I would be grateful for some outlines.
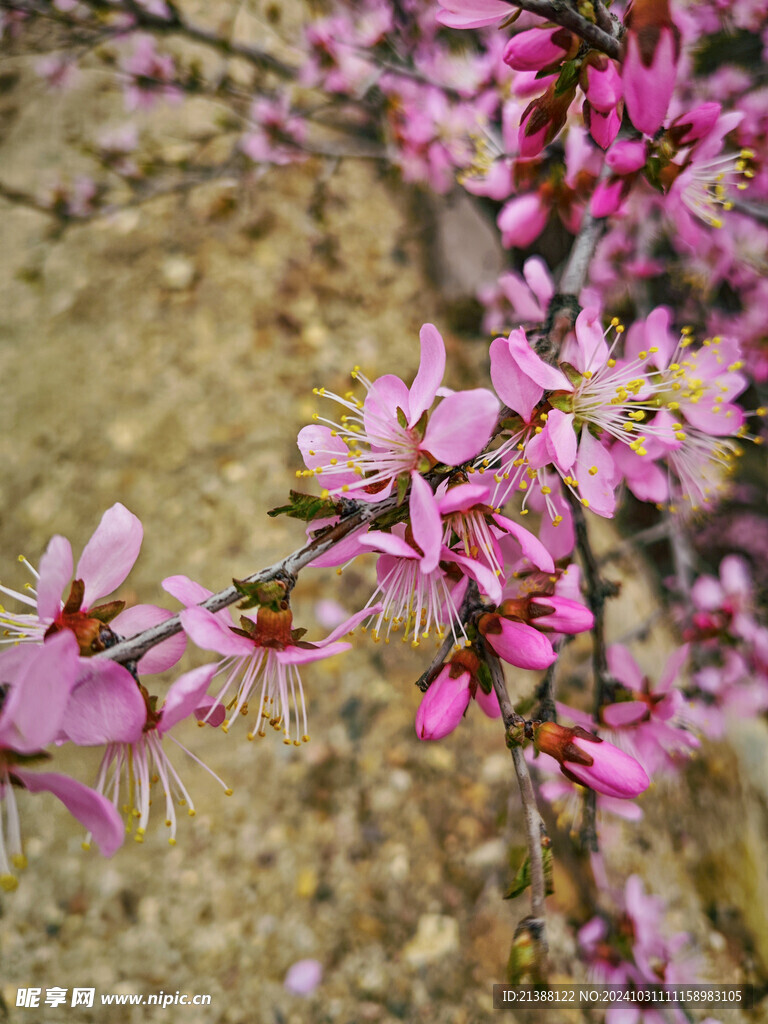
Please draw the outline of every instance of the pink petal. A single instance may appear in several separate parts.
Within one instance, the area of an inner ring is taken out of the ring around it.
[[[648,714],[648,705],[642,701],[628,701],[610,704],[602,708],[601,715],[605,723],[612,728],[619,728],[637,722]]]
[[[609,518],[613,516],[615,505],[615,468],[610,454],[600,442],[592,436],[588,428],[582,429],[576,464],[576,475],[578,480],[580,496],[589,502],[589,508],[597,514]],[[597,474],[589,471],[597,466]]]
[[[500,514],[496,514],[492,517],[499,526],[518,541],[525,557],[540,570],[551,573],[555,568],[553,558],[543,543],[525,528],[504,516]]]
[[[37,609],[40,619],[53,620],[58,616],[61,610],[62,592],[72,579],[73,565],[72,547],[66,538],[56,535],[51,540],[40,561],[37,585]]]
[[[113,619],[111,625],[115,632],[127,639],[173,617],[173,612],[150,604],[139,604],[126,609]],[[179,632],[151,648],[139,661],[139,671],[143,674],[159,673],[169,669],[179,661],[186,649],[186,638],[183,632]]]
[[[420,332],[421,352],[420,366],[409,393],[409,426],[414,426],[424,412],[432,406],[445,371],[446,356],[443,340],[434,325],[428,323],[423,325]]]
[[[442,555],[444,560],[453,562],[460,566],[468,576],[476,582],[481,590],[492,602],[497,603],[502,599],[502,589],[499,579],[493,571],[485,565],[475,560],[462,555],[451,549],[443,546]]]
[[[398,424],[397,409],[400,408],[408,420],[410,399],[408,388],[399,377],[392,375],[384,375],[374,381],[365,399],[363,413],[365,431],[369,440],[374,444],[383,448],[390,447],[393,439],[401,437],[402,429]]]
[[[16,678],[12,680],[0,713],[0,747],[23,753],[31,753],[41,750],[56,738],[59,732],[66,707],[80,670],[79,648],[74,634],[67,630],[55,634],[40,647],[31,648],[19,666]]]
[[[498,417],[499,403],[495,395],[487,389],[477,389],[458,392],[443,399],[430,418],[422,445],[423,449],[431,453],[433,457],[447,465],[459,465],[475,457],[489,441]]]
[[[337,626],[326,638],[317,642],[315,646],[323,647],[334,642],[339,638],[343,636],[347,636],[355,630],[359,624],[372,615],[377,614],[382,610],[382,605],[377,603],[356,613]]]
[[[322,981],[323,969],[319,961],[312,959],[303,959],[292,964],[287,973],[283,984],[286,990],[295,995],[310,996]]]
[[[67,809],[92,835],[104,856],[111,857],[123,843],[125,836],[125,828],[121,816],[111,802],[94,790],[67,776],[56,773],[48,773],[14,770],[14,774],[29,792],[36,793],[47,791],[57,797]]]
[[[658,682],[656,692],[666,692],[670,688],[688,659],[690,647],[690,644],[684,644],[671,653],[667,661]]]
[[[736,432],[743,424],[745,420],[744,412],[736,405],[729,403],[718,406],[687,402],[682,408],[687,422],[697,429],[714,436],[726,436]],[[718,408],[719,412],[714,412],[712,408]]]
[[[540,305],[544,308],[548,305],[555,292],[555,287],[546,264],[540,257],[534,256],[526,260],[523,266],[523,275],[528,286]]]
[[[489,488],[485,485],[477,484],[461,484],[448,488],[441,496],[438,491],[437,504],[441,516],[445,516],[455,512],[466,511],[479,504],[487,504],[490,496]]]
[[[103,658],[91,658],[69,700],[62,723],[62,730],[68,739],[80,746],[94,746],[115,742],[133,743],[139,739],[146,721],[146,705],[137,685],[130,673],[121,665]]]
[[[300,431],[297,438],[297,443],[306,467],[313,470],[319,467],[327,467],[331,459],[336,458],[339,464],[338,468],[323,471],[321,478],[322,485],[331,491],[357,481],[357,476],[345,465],[350,457],[350,450],[340,436],[333,436],[330,428],[316,424],[309,424]]]
[[[502,714],[495,691],[492,690],[490,694],[486,694],[479,685],[475,694],[476,701],[486,716],[493,719],[499,718]]]
[[[432,572],[438,565],[442,542],[442,523],[436,500],[431,488],[419,473],[413,472],[411,476],[411,492],[409,502],[410,520],[415,542],[422,551],[424,556],[420,563],[420,570],[424,573]]]
[[[482,27],[493,24],[509,15],[509,5],[503,0],[440,0],[442,9],[437,12],[436,18],[440,24],[457,29],[466,29]]]
[[[543,398],[544,389],[532,379],[521,367],[510,351],[510,343],[507,339],[496,338],[490,346],[491,376],[494,388],[501,399],[508,407],[519,414],[526,423],[530,422],[533,410]],[[524,347],[528,348],[527,340]],[[524,338],[524,332],[519,329]]]
[[[573,466],[577,453],[577,442],[574,427],[574,413],[567,414],[557,409],[552,409],[548,414],[546,425],[543,432],[545,437],[548,450],[553,461],[562,472],[569,472]]]
[[[561,371],[546,363],[530,348],[523,330],[519,329],[511,332],[508,340],[510,353],[521,371],[526,374],[529,378],[545,390],[550,391],[561,390],[571,392],[573,388],[569,381]]]
[[[640,691],[644,689],[645,677],[637,663],[627,648],[620,644],[612,644],[607,651],[607,660],[610,672],[615,678],[630,690]]]
[[[164,590],[187,607],[203,603],[208,598],[212,596],[213,592],[182,574],[165,578],[161,584]]]
[[[87,609],[98,599],[111,593],[124,581],[137,559],[142,544],[143,530],[140,520],[121,504],[117,503],[105,512],[98,527],[84,548],[76,569],[75,578],[84,580],[85,586],[83,607]]]
[[[196,645],[206,650],[211,650],[226,656],[247,656],[253,654],[254,646],[253,641],[232,632],[228,626],[212,613],[200,607],[186,608],[180,614],[181,622],[186,633]]]
[[[546,636],[527,624],[500,618],[501,634],[489,633],[484,637],[499,657],[508,663],[524,669],[547,669],[558,657]]]
[[[404,539],[394,534],[389,534],[379,531],[371,531],[359,540],[363,547],[380,551],[399,558],[418,559],[419,555]]]
[[[201,706],[210,682],[217,670],[217,664],[203,666],[185,673],[174,682],[170,688],[162,708],[162,716],[158,725],[157,730],[161,735],[167,732],[182,720],[195,713]]]
[[[218,728],[226,718],[226,708],[222,703],[218,702],[212,697],[204,695],[200,698],[198,706],[195,710],[195,718],[214,728]]]
[[[328,658],[351,649],[352,645],[346,642],[335,642],[319,647],[307,647],[289,646],[282,650],[276,650],[272,652],[276,660],[281,664],[305,664]],[[372,614],[369,609],[368,615]]]

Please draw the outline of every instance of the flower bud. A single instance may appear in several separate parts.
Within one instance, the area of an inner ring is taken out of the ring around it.
[[[634,0],[626,16],[625,52],[622,67],[622,79],[627,110],[634,126],[652,137],[662,125],[674,88],[680,47],[680,31],[671,19],[668,0]]]
[[[573,55],[578,48],[578,39],[566,30],[559,26],[552,28],[536,28],[521,32],[510,39],[503,52],[503,61],[517,71],[537,71],[542,70]]]
[[[417,736],[423,740],[439,740],[451,733],[458,725],[467,709],[471,696],[471,673],[459,664],[451,663],[445,666],[425,694],[417,711],[415,722]],[[458,676],[451,675],[458,670]]]
[[[574,98],[576,89],[575,84],[558,94],[555,83],[542,95],[531,102],[522,114],[518,136],[520,158],[527,159],[537,156],[545,146],[552,142],[565,124],[571,102]]]
[[[535,628],[564,633],[573,634],[590,630],[594,624],[594,617],[592,613],[585,605],[578,601],[553,595],[554,596],[534,596],[530,602],[530,617],[535,620]]]
[[[645,771],[638,761],[620,749],[579,727],[567,728],[551,721],[534,726],[533,732],[536,749],[555,758],[560,765],[562,773],[570,779],[607,796],[626,799],[634,797],[649,787],[650,781]]]

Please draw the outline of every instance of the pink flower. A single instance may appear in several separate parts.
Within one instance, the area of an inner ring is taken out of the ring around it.
[[[207,665],[183,674],[172,684],[161,707],[123,666],[105,659],[92,659],[81,674],[69,700],[62,724],[63,736],[80,746],[105,746],[95,789],[127,814],[127,831],[136,830],[133,838],[142,843],[149,820],[151,804],[158,794],[152,790],[156,784],[164,797],[165,823],[169,830],[169,843],[175,844],[177,822],[176,803],[186,807],[189,815],[194,817],[195,807],[189,793],[163,747],[166,736],[209,772],[227,793],[232,793],[217,775],[169,733],[179,722],[193,714],[201,721],[218,726],[225,712],[206,693],[216,667]]]
[[[182,624],[189,637],[200,647],[225,655],[214,669],[214,674],[227,674],[214,706],[223,702],[229,690],[236,686],[235,699],[227,705],[231,715],[222,727],[225,733],[240,714],[247,714],[250,695],[260,685],[257,707],[258,728],[248,733],[248,739],[265,736],[267,722],[284,736],[284,743],[298,745],[309,740],[305,702],[298,666],[326,658],[349,649],[351,644],[338,641],[377,609],[363,609],[338,626],[323,640],[312,644],[301,639],[304,630],[292,630],[292,615],[285,601],[259,607],[255,620],[247,615],[241,616],[239,628],[227,625],[225,620],[201,607],[189,607],[181,613]]]
[[[300,432],[297,440],[307,468],[301,475],[322,477],[326,495],[352,494],[365,500],[377,500],[387,495],[397,477],[410,475],[424,464],[460,465],[472,459],[487,443],[497,419],[499,404],[492,392],[482,388],[448,394],[430,415],[430,409],[438,393],[445,368],[445,346],[434,325],[425,324],[420,331],[421,357],[418,373],[409,389],[399,377],[387,374],[371,383],[356,369],[352,375],[367,388],[365,400],[337,396],[323,388],[315,389],[316,394],[333,399],[348,411],[339,423],[315,416],[324,426],[306,426]]]
[[[150,605],[136,605],[124,611],[124,601],[112,601],[100,605],[95,603],[118,588],[129,574],[138,556],[143,536],[141,521],[121,504],[117,503],[105,512],[98,527],[84,548],[73,575],[73,556],[70,542],[59,534],[53,537],[41,559],[39,573],[25,563],[36,578],[36,587],[25,594],[0,586],[0,590],[26,605],[36,608],[36,615],[1,612],[0,619],[12,642],[38,643],[52,633],[67,629],[76,635],[82,656],[90,656],[114,644],[120,637],[133,635],[172,616],[169,611]],[[184,653],[184,638],[172,637],[148,651],[140,663],[142,672],[160,672],[174,665]],[[67,585],[70,589],[65,602],[61,599]]]
[[[0,799],[5,802],[6,836],[3,827],[3,808],[0,802],[0,888],[10,891],[18,884],[12,868],[21,869],[27,865],[21,846],[19,819],[15,793],[18,788],[34,793],[45,791],[53,793],[75,817],[91,831],[105,856],[111,856],[122,843],[124,834],[121,821],[111,804],[97,793],[73,779],[57,773],[30,771],[26,764],[59,736],[71,693],[77,682],[80,665],[77,642],[70,632],[54,635],[40,648],[17,648],[0,657]]]
[[[608,796],[627,799],[634,797],[648,788],[651,782],[639,762],[616,747],[579,727],[569,729],[552,722],[544,722],[534,727],[534,742],[537,749],[554,757],[558,761],[565,776]]]
[[[443,542],[443,527],[438,505],[427,482],[414,472],[409,501],[410,527],[398,523],[390,532],[370,531],[358,541],[361,547],[381,552],[377,567],[378,586],[368,604],[380,598],[379,614],[371,636],[378,641],[386,623],[386,643],[391,631],[403,626],[404,642],[410,637],[414,647],[434,629],[441,640],[448,626],[457,642],[466,635],[458,611],[469,577],[477,582],[482,592],[494,600],[501,598],[501,586],[495,573],[483,562],[448,548]],[[451,564],[457,568],[462,577],[458,585],[448,572]]]

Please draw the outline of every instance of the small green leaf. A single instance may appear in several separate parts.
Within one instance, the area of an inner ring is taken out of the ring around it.
[[[291,490],[289,504],[274,508],[267,513],[271,518],[282,514],[308,522],[315,519],[332,517],[340,514],[340,506],[337,500],[327,499]]]
[[[410,485],[410,478],[408,474],[400,474],[397,479],[397,502],[398,506],[403,504],[406,494]]]
[[[570,60],[565,63],[555,85],[554,94],[560,96],[576,85],[579,76],[580,66],[580,61],[576,60]]]
[[[492,677],[489,666],[485,662],[481,662],[478,671],[477,676],[478,682],[483,692],[489,695],[493,689]]]
[[[404,411],[398,406],[396,410],[397,420],[401,428],[405,429],[408,425],[408,420]]]
[[[510,887],[504,895],[504,900],[515,898],[525,891],[531,884],[531,873],[530,858],[527,854],[520,866]],[[542,845],[542,853],[545,883],[545,895],[553,895],[554,889],[552,880],[553,858],[551,847]]]
[[[286,586],[278,580],[259,581],[251,582],[241,581],[234,579],[233,583],[238,592],[246,599],[237,606],[242,609],[246,609],[258,606],[267,606],[278,612],[286,598]]]

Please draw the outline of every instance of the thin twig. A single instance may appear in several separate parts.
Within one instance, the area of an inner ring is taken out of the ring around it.
[[[536,958],[541,978],[545,979],[547,972],[546,901],[546,883],[542,852],[542,839],[546,838],[546,829],[538,808],[531,778],[522,748],[519,743],[509,742],[510,730],[518,730],[525,722],[514,710],[508,694],[501,664],[498,658],[486,650],[486,660],[490,670],[494,688],[501,709],[521,796],[525,817],[527,841],[531,872],[531,917],[528,922],[536,947]]]

